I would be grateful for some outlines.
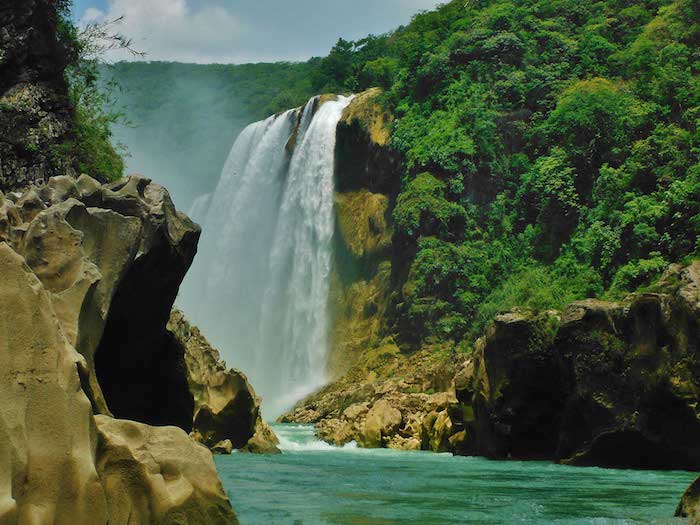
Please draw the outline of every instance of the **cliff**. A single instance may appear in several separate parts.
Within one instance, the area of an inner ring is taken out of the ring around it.
[[[67,51],[57,36],[57,18],[55,2],[51,0],[30,0],[19,2],[12,0],[0,0],[0,191],[17,188],[33,181],[42,181],[53,175],[71,172],[72,168],[58,150],[71,134],[72,109],[68,97],[68,87],[64,77],[64,70],[68,60]]]
[[[484,455],[492,458],[551,459],[568,464],[631,468],[697,470],[700,466],[700,418],[696,407],[700,383],[697,367],[700,318],[700,261],[686,267],[672,266],[653,292],[632,294],[620,303],[591,300],[572,303],[562,312],[553,311],[536,314],[520,311],[498,316],[488,334],[478,342],[473,359],[466,362],[457,382],[457,396],[463,416],[459,424],[466,431],[458,449],[460,453]]]
[[[698,335],[698,262],[684,268],[673,264],[660,282],[649,292],[631,294],[619,303],[591,300],[575,302],[560,311],[536,312],[522,309],[499,315],[487,332],[468,353],[460,353],[450,341],[424,341],[418,349],[405,343],[404,326],[396,325],[397,302],[406,291],[406,261],[413,257],[395,233],[392,217],[399,188],[401,161],[388,145],[392,117],[381,108],[379,89],[357,95],[339,123],[336,157],[336,240],[331,304],[335,315],[332,334],[331,371],[336,380],[283,416],[282,421],[314,423],[318,437],[337,445],[356,440],[361,446],[444,451],[500,458],[547,459],[570,464],[636,468],[693,469],[700,467],[699,422],[695,407],[699,384],[696,372]]]

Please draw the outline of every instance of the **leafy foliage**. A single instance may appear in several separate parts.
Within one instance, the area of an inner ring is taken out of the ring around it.
[[[73,135],[69,141],[56,149],[53,153],[67,159],[78,171],[106,181],[118,180],[123,175],[124,165],[122,154],[112,143],[112,126],[122,120],[122,114],[110,108],[113,94],[116,88],[114,84],[100,84],[98,68],[99,62],[104,53],[114,49],[130,49],[131,42],[120,34],[110,32],[110,24],[93,24],[79,31],[73,23],[71,17],[72,0],[61,0],[58,4],[58,36],[67,50],[68,62],[65,74],[69,85],[69,93],[73,109]]]
[[[455,0],[415,17],[410,24],[391,33],[354,42],[340,41],[320,63],[314,86],[353,91],[374,83],[386,87],[384,103],[397,117],[390,144],[405,156],[405,171],[394,214],[398,240],[408,258],[402,287],[396,298],[396,330],[406,338],[421,341],[477,337],[495,313],[512,307],[553,308],[586,296],[621,295],[649,283],[672,262],[700,254],[700,79],[700,3],[696,0],[602,0],[587,3],[570,0]]]

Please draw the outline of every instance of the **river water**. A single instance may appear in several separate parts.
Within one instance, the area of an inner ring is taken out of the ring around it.
[[[240,454],[216,457],[216,463],[225,488],[243,525],[440,525],[444,524],[603,525],[681,525],[685,520],[671,518],[680,496],[696,475],[688,472],[638,471],[570,467],[541,462],[491,461],[481,458],[454,457],[448,454],[361,449],[351,445],[339,449],[315,440],[312,427],[297,425],[275,425],[284,453],[278,457]]]

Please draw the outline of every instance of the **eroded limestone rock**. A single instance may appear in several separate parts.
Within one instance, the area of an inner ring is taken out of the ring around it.
[[[18,254],[5,243],[0,244],[0,380],[0,524],[47,523],[85,525],[107,523],[107,498],[95,466],[95,432],[90,403],[80,387],[79,369],[85,368],[85,361],[66,340],[52,306],[51,295]]]
[[[195,524],[234,525],[238,523],[218,477],[211,453],[204,447],[192,441],[183,430],[176,427],[154,427],[126,420],[117,420],[107,416],[96,416],[98,434],[97,467],[101,481],[108,490],[109,525]]]
[[[218,351],[210,345],[198,328],[191,326],[180,311],[173,310],[167,328],[173,339],[183,350],[190,392],[194,398],[193,438],[211,448],[216,447],[220,442],[230,441],[233,448],[252,452],[271,453],[280,453],[276,446],[279,442],[273,431],[262,419],[259,400],[244,374],[236,370],[228,369],[221,359]]]
[[[55,311],[70,342],[87,361],[84,376],[85,389],[96,412],[156,424],[173,424],[187,430],[191,428],[193,404],[182,365],[185,356],[172,344],[165,327],[180,284],[195,255],[200,228],[176,210],[166,190],[143,177],[136,175],[106,186],[84,175],[76,180],[70,177],[54,177],[44,186],[29,188],[13,203],[6,198],[0,216],[0,232],[6,232],[2,238],[21,254],[52,296]],[[131,388],[123,389],[124,377],[130,377]]]
[[[194,404],[188,385],[183,349],[165,328],[180,281],[193,257],[199,229],[174,209],[165,189],[137,176],[105,187],[85,176],[77,180],[61,176],[44,185],[0,196],[0,398],[0,524],[46,523],[73,525],[238,523],[219,482],[209,450],[189,440],[186,432],[173,426],[157,428],[93,413],[122,413],[148,423],[177,425],[191,430]]]

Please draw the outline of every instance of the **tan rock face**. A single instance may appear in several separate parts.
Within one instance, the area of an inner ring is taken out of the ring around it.
[[[236,370],[228,369],[216,349],[212,347],[197,328],[190,325],[181,312],[173,309],[167,328],[174,342],[180,346],[184,355],[189,389],[194,398],[193,435],[195,439],[211,448],[224,441],[231,441],[232,448],[261,453],[278,453],[277,445],[279,441],[269,426],[262,420],[259,400],[244,374]]]
[[[155,424],[175,424],[188,431],[191,427],[193,404],[182,369],[183,353],[171,347],[165,326],[180,284],[193,259],[200,231],[187,217],[176,211],[165,189],[138,175],[104,187],[85,175],[76,180],[69,177],[53,177],[46,186],[29,188],[13,202],[5,198],[0,220],[0,240],[5,240],[23,257],[52,296],[52,302],[69,342],[85,357],[87,367],[83,378],[86,391],[96,411]],[[130,377],[132,388],[122,389],[123,377]]]
[[[165,190],[138,176],[106,187],[84,176],[76,181],[62,176],[28,191],[0,196],[0,440],[0,523],[9,525],[31,523],[94,525],[173,523],[236,523],[235,516],[219,483],[209,450],[190,441],[186,432],[175,427],[154,428],[144,424],[92,415],[101,412],[123,413],[151,423],[174,423],[191,430],[194,402],[188,387],[183,350],[166,330],[166,323],[181,279],[194,256],[199,229],[175,210]]]
[[[154,427],[130,421],[117,420],[107,416],[97,416],[98,445],[97,466],[100,478],[109,493],[108,505],[110,525],[141,525],[183,523],[194,523],[218,525],[238,524],[218,477],[211,453],[204,447],[190,440],[185,432],[175,427]]]
[[[79,367],[84,366],[84,360],[68,342],[52,307],[51,295],[31,271],[22,258],[5,243],[0,243],[0,373],[0,515],[0,524],[25,523],[96,524],[108,522],[106,497],[94,464],[96,439],[90,404],[80,387]]]

